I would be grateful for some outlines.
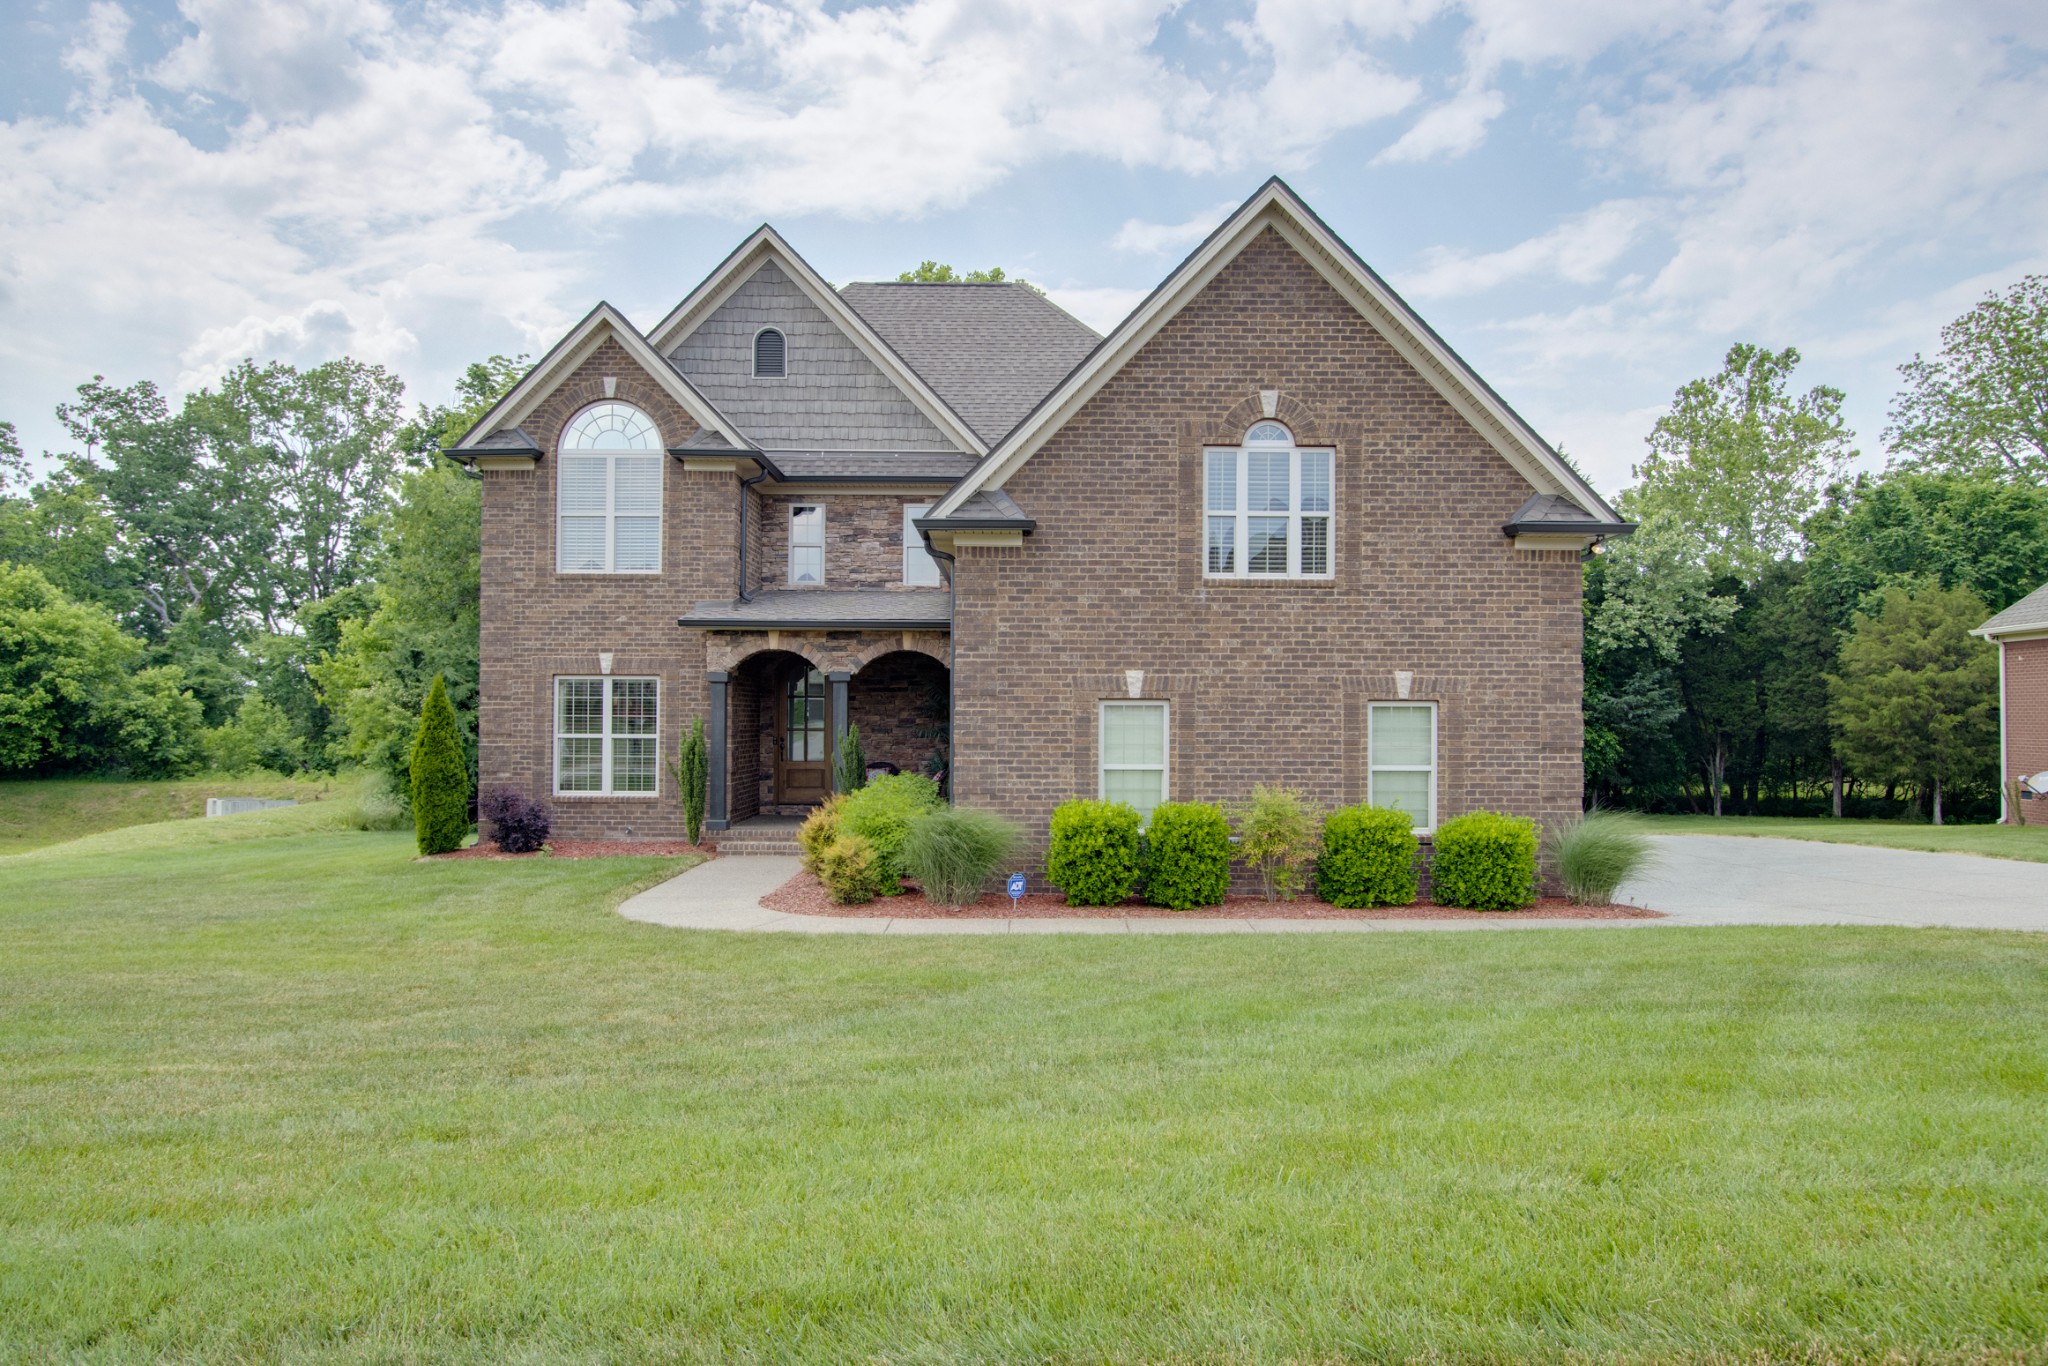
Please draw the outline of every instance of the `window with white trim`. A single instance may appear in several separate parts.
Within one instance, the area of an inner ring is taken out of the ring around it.
[[[1100,704],[1099,746],[1100,794],[1103,800],[1129,803],[1147,821],[1155,808],[1166,800],[1168,788],[1168,703],[1161,701],[1105,701]]]
[[[602,402],[584,410],[566,427],[557,452],[557,567],[559,573],[656,573],[660,569],[663,463],[659,434],[647,416],[627,403]]]
[[[658,784],[659,680],[649,677],[557,677],[555,694],[555,761],[554,792],[559,795],[604,795],[655,796]]]
[[[789,547],[788,581],[791,585],[804,586],[823,585],[825,576],[824,506],[819,504],[796,504],[789,507],[788,543]]]
[[[921,534],[914,525],[914,520],[929,513],[931,505],[906,505],[903,510],[903,541],[904,551],[903,582],[908,585],[937,586],[943,582],[937,561],[929,554]]]
[[[1405,811],[1418,831],[1428,833],[1436,826],[1437,788],[1437,706],[1432,703],[1373,703],[1368,708],[1368,803]]]
[[[1299,449],[1285,424],[1262,420],[1246,433],[1242,447],[1205,451],[1205,576],[1213,578],[1329,578],[1332,573],[1332,510],[1333,452],[1327,449]]]

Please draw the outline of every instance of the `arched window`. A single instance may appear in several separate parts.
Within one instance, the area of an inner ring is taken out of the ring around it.
[[[786,341],[783,333],[775,328],[765,328],[756,334],[754,341],[754,374],[758,377],[783,377],[786,373]]]
[[[558,449],[557,493],[558,501],[557,553],[558,573],[655,573],[660,567],[663,456],[659,434],[648,416],[629,404],[607,400],[582,410],[565,428]]]
[[[1260,421],[1247,430],[1240,447],[1205,451],[1205,576],[1216,578],[1320,578],[1332,575],[1333,452],[1327,449],[1298,449],[1289,428],[1277,421]]]

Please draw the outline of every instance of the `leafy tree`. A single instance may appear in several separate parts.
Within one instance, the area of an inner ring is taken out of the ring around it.
[[[209,732],[207,745],[210,761],[220,771],[239,774],[258,769],[284,774],[296,773],[304,766],[305,744],[285,711],[260,693],[246,695],[232,721]]]
[[[23,496],[0,497],[0,559],[36,567],[69,597],[105,607],[119,619],[132,620],[140,602],[119,541],[119,532],[97,491],[69,470],[60,469],[28,488]]]
[[[956,273],[952,266],[932,260],[924,260],[916,268],[899,273],[898,282],[921,283],[1003,283],[1007,278],[1002,268],[994,267],[984,270],[971,270],[963,274]]]
[[[1795,397],[1788,384],[1801,357],[1795,347],[1775,352],[1745,343],[1730,348],[1720,374],[1690,382],[1678,390],[1670,412],[1658,419],[1648,440],[1650,454],[1635,471],[1640,483],[1623,496],[1621,507],[1654,533],[1660,531],[1690,546],[1690,555],[1709,571],[1752,583],[1769,563],[1798,554],[1801,524],[1819,505],[1823,489],[1855,455],[1841,413],[1842,391],[1821,385]]]
[[[423,704],[417,733],[409,759],[410,792],[419,851],[423,855],[443,853],[459,848],[468,832],[469,772],[454,711],[441,677],[435,677]]]
[[[1828,677],[1833,717],[1843,754],[1852,767],[1872,778],[1913,782],[1931,788],[1933,823],[1942,824],[1944,788],[1989,782],[1995,773],[1997,745],[1997,667],[1994,648],[1968,634],[1989,615],[1980,599],[1966,589],[1923,588],[1915,593],[1893,586],[1882,591],[1878,613],[1856,615],[1851,635],[1841,648],[1840,673]]]
[[[1970,589],[1996,612],[2048,580],[2048,487],[1973,475],[1896,468],[1879,477],[1865,476],[1830,490],[1826,505],[1808,522],[1809,560],[1815,595],[1840,630],[1847,630],[1854,611],[1866,609],[1877,590],[1889,586],[1915,587],[1927,583]]]
[[[523,353],[513,358],[498,354],[467,366],[454,385],[455,399],[450,405],[423,404],[415,417],[400,428],[396,438],[399,449],[414,463],[425,468],[436,464],[439,451],[453,447],[498,400],[516,385],[529,368],[529,356]]]
[[[4,494],[10,484],[18,483],[26,487],[30,481],[29,469],[24,451],[20,444],[15,424],[11,422],[0,422],[0,494]]]
[[[2048,276],[2028,275],[2002,294],[1992,293],[1942,330],[1940,352],[1930,360],[1918,355],[1899,369],[1906,386],[1894,401],[1885,435],[1889,446],[1904,462],[1927,470],[1999,476],[2048,486]]]

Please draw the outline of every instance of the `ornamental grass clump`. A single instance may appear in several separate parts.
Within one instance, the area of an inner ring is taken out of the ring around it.
[[[1200,803],[1165,803],[1154,809],[1148,832],[1149,852],[1147,860],[1146,898],[1151,905],[1181,911],[1222,904],[1228,894],[1230,881],[1231,837],[1229,822],[1219,806]]]
[[[1610,905],[1620,886],[1650,866],[1653,851],[1641,822],[1625,814],[1596,810],[1566,821],[1545,836],[1547,858],[1570,900],[1582,905]]]
[[[1122,802],[1076,799],[1061,804],[1052,814],[1046,868],[1047,881],[1063,891],[1068,906],[1111,906],[1123,903],[1141,882],[1144,870],[1140,855],[1141,819],[1136,809]]]
[[[1431,865],[1432,895],[1437,904],[1486,911],[1519,911],[1535,901],[1537,836],[1531,820],[1481,810],[1442,823],[1434,837],[1434,854]]]
[[[1316,818],[1301,791],[1259,784],[1254,787],[1251,798],[1235,810],[1241,856],[1259,873],[1267,900],[1291,900],[1307,881],[1307,871],[1317,856],[1318,836]]]
[[[963,906],[977,902],[983,888],[1012,857],[1021,841],[1021,833],[1013,823],[992,812],[960,807],[940,807],[915,817],[905,834],[899,854],[900,871],[917,881],[929,901],[948,906]]]
[[[423,703],[420,724],[410,758],[410,782],[417,843],[420,855],[441,854],[460,848],[469,831],[468,807],[469,793],[468,771],[459,725],[442,676],[437,674]]]
[[[941,804],[938,789],[931,779],[911,773],[879,776],[857,791],[846,793],[839,800],[837,811],[841,834],[861,838],[871,847],[885,896],[900,893],[900,850],[912,821]]]
[[[1350,909],[1384,906],[1406,906],[1415,900],[1418,888],[1416,857],[1419,846],[1411,816],[1405,811],[1362,804],[1333,811],[1324,820],[1321,851],[1315,872],[1318,895],[1334,906]]]
[[[818,875],[832,900],[839,904],[867,904],[880,895],[891,895],[898,889],[894,878],[883,872],[878,855],[870,842],[857,836],[841,834],[822,850],[818,859]]]

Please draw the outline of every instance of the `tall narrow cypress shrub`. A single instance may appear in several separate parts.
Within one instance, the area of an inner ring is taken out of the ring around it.
[[[838,746],[835,769],[835,791],[844,794],[860,790],[866,784],[866,762],[856,723],[849,725]]]
[[[693,845],[699,842],[707,807],[708,779],[708,754],[703,717],[693,718],[691,731],[683,743],[675,769],[688,839]]]
[[[410,764],[412,798],[419,852],[425,856],[459,849],[468,832],[468,774],[457,718],[442,677],[437,674],[425,699]]]

